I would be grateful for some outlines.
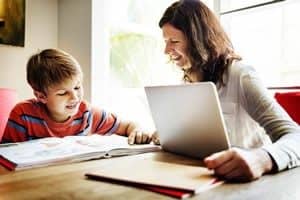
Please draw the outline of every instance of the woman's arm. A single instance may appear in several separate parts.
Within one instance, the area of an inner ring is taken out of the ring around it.
[[[274,143],[269,145],[263,146],[262,148],[267,151],[275,162],[278,170],[283,170],[287,168],[295,167],[300,165],[300,129],[298,125],[294,122],[280,105],[275,101],[274,97],[270,96],[267,90],[263,85],[258,76],[254,70],[250,70],[249,72],[241,76],[241,80],[242,92],[245,96],[245,100],[244,107],[251,117],[261,125]]]

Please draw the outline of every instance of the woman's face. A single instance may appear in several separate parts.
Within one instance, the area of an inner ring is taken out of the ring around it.
[[[183,32],[168,23],[166,23],[166,24],[162,26],[163,37],[165,42],[165,54],[169,55],[172,62],[176,63],[175,64],[183,69],[187,69],[191,68],[190,60],[189,59],[187,53],[187,42],[186,38],[183,33]]]

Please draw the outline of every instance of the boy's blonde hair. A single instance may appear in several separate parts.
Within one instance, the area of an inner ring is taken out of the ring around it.
[[[38,53],[31,56],[27,63],[27,80],[31,87],[36,91],[42,92],[46,94],[49,87],[61,83],[67,79],[71,79],[74,76],[78,75],[82,76],[82,72],[79,64],[74,57],[67,53],[61,50],[55,49],[46,49]]]

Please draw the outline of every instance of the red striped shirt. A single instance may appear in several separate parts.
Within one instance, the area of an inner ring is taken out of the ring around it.
[[[95,133],[103,135],[109,135],[115,132],[119,125],[118,117],[104,110],[100,110],[90,106],[87,102],[82,101],[77,113],[65,122],[61,123],[58,123],[50,119],[43,104],[34,99],[30,99],[17,104],[11,112],[4,133],[2,142],[19,142],[38,138],[49,137],[61,137],[73,135],[88,135],[92,133]]]

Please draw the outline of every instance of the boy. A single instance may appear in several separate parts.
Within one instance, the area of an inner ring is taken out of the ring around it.
[[[3,137],[3,142],[20,142],[38,138],[49,137],[61,137],[73,135],[89,135],[95,133],[103,135],[109,135],[113,133],[121,135],[128,136],[128,140],[129,144],[138,143],[150,143],[152,134],[140,132],[134,123],[122,121],[116,116],[108,112],[91,107],[88,103],[83,100],[83,92],[82,83],[83,75],[79,63],[69,54],[60,50],[52,49],[47,49],[30,57],[27,66],[27,80],[33,90],[36,99],[32,99],[21,102],[16,105],[10,114],[6,128]]]

